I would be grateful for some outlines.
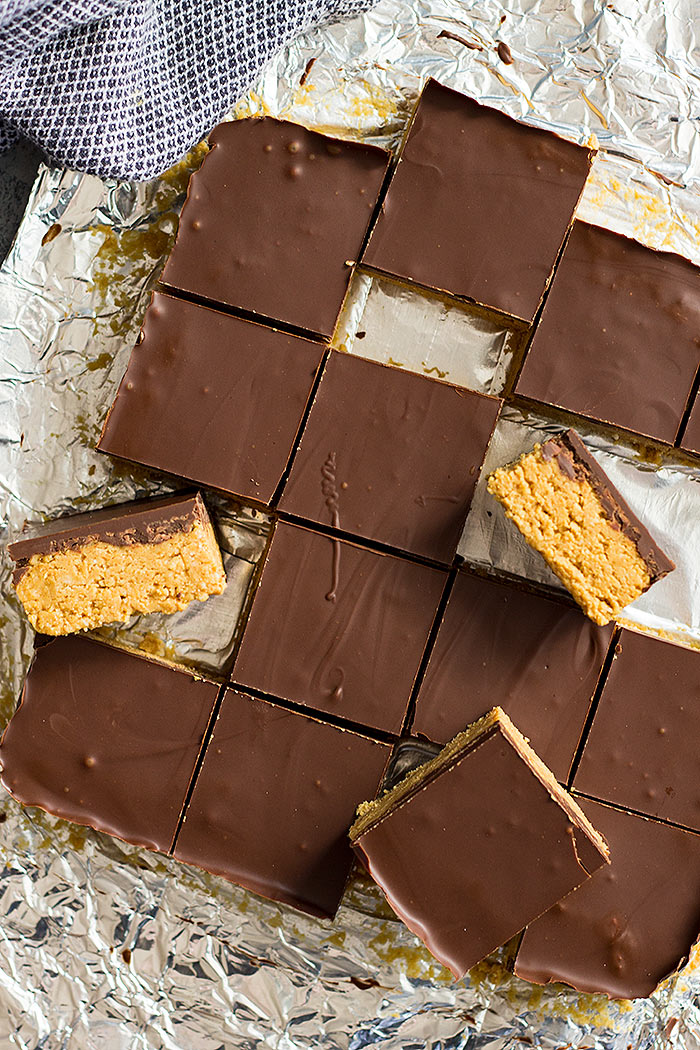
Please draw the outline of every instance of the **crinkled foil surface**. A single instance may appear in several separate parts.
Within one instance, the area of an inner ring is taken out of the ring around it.
[[[15,804],[4,796],[0,812],[0,1046],[72,1050],[359,1047],[522,1048],[700,1048],[700,979],[692,962],[648,1000],[629,1003],[528,985],[508,975],[496,957],[456,984],[386,909],[376,891],[357,875],[333,925],[259,899],[221,880]],[[512,115],[584,143],[594,135],[602,147],[578,214],[656,246],[674,249],[700,263],[700,77],[693,0],[518,0],[469,4],[451,0],[383,1],[367,16],[307,36],[274,60],[236,113],[268,112],[335,133],[395,146],[423,80],[430,74]],[[119,184],[48,167],[41,171],[13,250],[0,273],[0,497],[5,539],[30,520],[169,489],[167,483],[96,454],[93,448],[174,233],[189,172],[201,159],[201,149],[153,184]],[[336,340],[338,347],[495,393],[501,389],[517,339],[461,308],[358,273]],[[647,516],[680,568],[628,611],[630,620],[649,629],[700,639],[700,484],[686,462],[615,444],[585,428],[583,434],[634,508]],[[265,516],[225,501],[212,502],[230,583],[225,595],[171,617],[143,617],[108,635],[120,642],[215,673],[227,665],[241,608],[268,531]],[[480,564],[546,581],[541,565],[485,506],[482,485],[467,523],[460,552]],[[8,565],[2,564],[2,721],[14,708],[33,643],[8,586]],[[531,446],[555,422],[509,410],[499,426],[488,456],[494,465]],[[515,61],[504,65],[495,51],[499,40],[509,45]]]

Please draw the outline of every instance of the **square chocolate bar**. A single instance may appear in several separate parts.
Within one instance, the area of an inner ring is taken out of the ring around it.
[[[700,396],[696,396],[679,444],[681,448],[687,451],[700,454]]]
[[[268,504],[287,466],[324,351],[321,345],[156,292],[146,315],[141,338],[134,349],[119,391],[105,422],[98,450],[245,498]]]
[[[6,729],[0,745],[1,779],[4,786],[23,805],[37,806],[58,817],[91,827],[132,843],[165,853],[172,844],[205,732],[220,687],[184,672],[79,635],[50,641],[36,650],[24,687],[22,701]]]
[[[499,582],[461,573],[457,578],[444,612],[416,704],[411,732],[444,744],[496,704],[503,708],[559,780],[566,782],[609,646],[613,627],[597,627],[577,609]]]
[[[391,733],[400,732],[411,693],[447,577],[446,572],[373,551],[293,525],[278,522],[232,673],[233,682],[368,727]]]
[[[410,773],[390,791],[360,807],[358,819],[350,830],[351,843],[397,914],[457,979],[608,862],[607,846],[574,801],[558,783],[503,712],[497,707],[454,739],[435,758]]]
[[[327,361],[280,504],[289,513],[448,564],[454,556],[501,403],[499,399],[460,389],[445,383],[346,354],[332,353]]]
[[[391,751],[389,746],[230,689],[225,694],[174,850],[177,858],[223,876],[263,896],[278,900],[316,915],[333,917],[340,901],[353,858],[347,835],[358,803],[376,794]]]
[[[330,337],[345,296],[353,264],[358,258],[390,157],[386,151],[364,143],[330,138],[292,123],[266,118],[253,118],[219,124],[209,137],[211,148],[199,171],[192,176],[174,247],[163,273],[164,283],[178,289]]]
[[[613,998],[631,999],[650,995],[661,980],[683,965],[700,931],[700,836],[585,799],[577,799],[583,811],[609,842],[611,862],[526,929],[515,960],[515,973],[533,983],[563,982],[583,992],[606,994]]]
[[[667,442],[674,442],[700,360],[700,271],[688,261],[671,253],[656,251],[610,231],[576,221],[558,267],[516,387],[517,394]]]
[[[700,759],[697,752],[700,735],[700,652],[623,629],[615,648],[615,653],[573,783],[578,792],[654,817],[661,818],[700,831]]]
[[[400,278],[465,298],[530,323],[533,318],[546,288],[584,186],[592,159],[591,152],[544,130],[524,125],[430,79],[423,91],[379,217],[362,261],[365,265]]]

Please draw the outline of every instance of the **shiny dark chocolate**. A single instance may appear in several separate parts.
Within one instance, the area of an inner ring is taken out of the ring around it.
[[[700,653],[652,637],[623,630],[615,649],[615,656],[605,683],[574,782],[575,789],[587,795],[700,831],[700,759],[698,751],[700,736]]]
[[[329,356],[280,505],[286,512],[448,564],[454,556],[488,444],[501,404],[500,400],[346,354],[334,353]]]
[[[700,836],[584,799],[577,799],[588,818],[607,840],[612,861],[525,930],[515,963],[515,973],[529,981],[541,984],[562,981],[583,992],[601,992],[613,998],[632,998],[649,996],[661,980],[683,964],[700,930]]]
[[[566,782],[614,628],[597,626],[576,608],[497,582],[462,573],[457,577],[444,613],[416,703],[411,732],[444,744],[496,704],[504,709],[558,779]]]
[[[378,553],[295,526],[278,522],[232,674],[233,682],[366,726],[392,733],[400,732],[417,673],[447,577],[446,572]]]
[[[356,851],[398,915],[424,942],[433,955],[458,977],[582,882],[605,861],[583,828],[574,827],[570,818],[498,727],[454,759],[453,764],[421,785],[410,798],[391,809],[354,842]]]
[[[388,153],[371,145],[326,137],[294,124],[263,117],[222,123],[209,136],[211,148],[199,171],[192,176],[174,247],[163,273],[163,281],[172,287],[324,335],[331,335],[387,169]]]
[[[136,544],[158,543],[179,532],[189,531],[197,522],[209,523],[208,515],[201,495],[188,493],[116,505],[95,511],[61,517],[40,525],[25,525],[20,537],[8,546],[8,552],[17,565],[14,578],[17,583],[28,560],[36,554],[51,554],[64,549],[75,549],[90,543],[103,542],[117,546]]]
[[[352,861],[347,832],[359,802],[375,797],[391,747],[228,689],[225,696],[173,853],[177,858],[219,874],[260,894],[320,916],[333,916],[340,901]]]
[[[515,389],[518,394],[668,442],[674,442],[700,360],[700,270],[679,256],[653,250],[610,231],[576,221],[564,251]]]
[[[323,353],[320,345],[156,292],[146,315],[142,338],[135,347],[115,401],[106,420],[98,447],[103,452],[197,481],[229,493],[265,503],[269,502],[286,468]]]
[[[174,669],[76,635],[53,640],[37,649],[27,677],[20,706],[5,731],[0,747],[1,779],[5,788],[20,802],[148,848],[163,851],[170,848],[219,686]]]
[[[469,299],[531,322],[547,285],[589,171],[592,153],[545,130],[526,126],[430,79],[425,87],[383,207],[362,261],[366,265],[408,280]]]
[[[700,396],[696,396],[695,400],[690,412],[680,443],[680,447],[688,451],[700,454]]]
[[[555,459],[560,470],[570,478],[584,478],[595,491],[604,513],[614,528],[620,531],[633,542],[639,555],[645,563],[652,584],[674,569],[675,565],[659,547],[647,529],[634,513],[575,431],[570,429],[548,440],[540,447],[544,461]]]

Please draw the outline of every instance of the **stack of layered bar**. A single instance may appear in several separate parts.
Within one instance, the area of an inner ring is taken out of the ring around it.
[[[368,145],[332,139],[274,119],[244,120],[217,127],[202,168],[192,178],[175,245],[99,442],[102,452],[197,483],[272,512],[274,525],[226,682],[213,682],[84,637],[59,638],[38,647],[19,709],[2,740],[3,783],[19,800],[196,864],[320,916],[335,914],[353,857],[347,834],[359,804],[376,798],[398,754],[430,745],[420,766],[353,824],[353,842],[402,916],[456,973],[521,930],[514,970],[532,981],[560,980],[616,996],[646,995],[685,958],[700,929],[700,792],[695,790],[700,654],[592,620],[562,598],[474,573],[455,554],[502,400],[340,352],[329,345],[355,266],[459,298],[527,335],[524,359],[505,390],[508,399],[528,399],[698,452],[700,408],[693,407],[700,359],[700,279],[691,263],[572,219],[591,164],[591,151],[518,123],[430,80],[424,91],[389,179],[387,153]],[[634,518],[630,541],[640,563],[638,593],[654,582],[646,533]],[[25,580],[43,557],[37,545],[16,551]],[[551,473],[561,462],[554,453],[540,457]],[[602,511],[618,532],[620,502],[613,513]],[[209,594],[217,588],[217,567],[210,565]]]

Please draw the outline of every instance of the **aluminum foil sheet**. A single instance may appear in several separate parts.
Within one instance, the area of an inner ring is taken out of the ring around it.
[[[224,1048],[442,1048],[625,1050],[632,1048],[700,1048],[700,979],[696,957],[647,1001],[614,1002],[565,989],[529,986],[506,973],[503,954],[486,961],[456,984],[388,910],[376,888],[356,873],[334,924],[261,900],[215,877],[20,806],[5,796],[0,802],[0,1046],[59,1050],[217,1050]],[[509,114],[576,140],[602,145],[578,213],[586,219],[700,260],[699,53],[692,1],[620,0],[488,0],[472,5],[451,0],[383,0],[367,16],[307,35],[273,61],[232,116],[265,111],[330,132],[395,147],[424,78],[430,74]],[[205,151],[203,146],[160,179],[148,184],[115,183],[48,167],[41,171],[13,250],[0,272],[0,540],[16,534],[24,521],[170,490],[178,484],[96,454],[94,446],[176,228],[187,179]],[[338,348],[494,393],[501,390],[518,345],[518,336],[461,307],[358,272],[334,342]],[[698,478],[679,455],[661,463],[646,449],[621,447],[591,427],[582,434],[627,498],[665,540],[680,569],[627,611],[637,626],[697,641],[700,637]],[[105,633],[114,640],[216,674],[226,669],[247,592],[270,528],[266,516],[222,499],[210,500],[231,583],[225,595],[171,617],[142,617]],[[488,568],[551,583],[538,560],[503,523],[481,486],[465,529],[460,552]],[[13,712],[33,641],[9,588],[9,566],[2,561],[2,721]],[[493,465],[514,457],[553,427],[554,420],[507,410],[488,452]],[[506,65],[495,50],[502,40],[515,60]]]

